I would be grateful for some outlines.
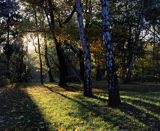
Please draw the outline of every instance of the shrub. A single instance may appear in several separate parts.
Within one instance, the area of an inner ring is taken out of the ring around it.
[[[0,78],[0,86],[4,86],[9,84],[10,82],[11,81],[7,78],[3,76],[1,77]]]

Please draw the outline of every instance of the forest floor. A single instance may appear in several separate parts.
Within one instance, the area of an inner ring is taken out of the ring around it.
[[[94,84],[94,98],[88,98],[83,96],[82,90],[78,84],[71,84],[66,88],[62,88],[54,84],[46,84],[43,86],[39,84],[27,84],[15,85],[11,87],[5,88],[0,87],[0,131],[6,130],[7,131],[13,130],[18,131],[32,131],[40,130],[45,131],[60,130],[58,131],[69,130],[104,130],[108,129],[113,130],[126,129],[131,130],[160,130],[160,88],[155,87],[157,91],[151,90],[152,86],[146,87],[135,84],[131,85],[120,85],[121,90],[120,95],[121,93],[122,104],[119,109],[113,109],[107,106],[107,96],[106,89],[102,86],[106,85],[102,83]],[[150,87],[151,91],[148,91]]]

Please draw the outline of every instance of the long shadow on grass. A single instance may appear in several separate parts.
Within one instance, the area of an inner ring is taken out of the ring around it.
[[[88,117],[84,117],[85,114],[87,114],[87,112],[93,112],[97,115],[95,116],[100,116],[100,114],[102,118],[106,121],[114,126],[112,122],[109,121],[111,121],[111,117],[108,115],[106,116],[104,111],[95,109],[92,105],[94,104],[88,101],[83,101],[81,98],[81,100],[77,97],[75,97],[79,99],[74,99],[67,96],[57,91],[53,88],[52,87],[44,86],[46,88],[52,92],[57,94],[63,97],[76,103],[80,105],[79,110],[80,112],[78,117],[81,117],[81,119],[86,120],[88,119]]]
[[[130,91],[129,92],[125,92],[121,93],[125,96],[128,96],[138,98],[145,100],[148,100],[154,102],[152,103],[156,102],[160,103],[160,96],[158,91],[155,95],[155,91],[153,94],[153,92],[149,93],[144,92],[146,93],[142,92],[144,93],[134,92],[134,93]]]
[[[159,97],[158,96],[156,92],[155,95],[147,93],[149,90],[144,89],[140,91],[143,91],[143,97],[136,94],[140,94],[135,92],[133,93],[135,94],[131,97],[139,97],[140,99],[138,100],[131,99],[127,98],[123,98],[122,107],[121,105],[120,110],[129,116],[131,116],[149,127],[151,129],[160,129],[160,106],[155,105],[154,102],[160,102],[158,99],[153,98],[151,97],[155,96]],[[93,97],[101,101],[105,102],[108,101],[104,98],[99,97],[95,96]],[[89,105],[94,105],[93,103],[87,102],[87,100],[85,100],[85,103],[87,103],[83,106],[87,106],[87,109]],[[93,107],[91,106],[91,111],[95,112],[96,114],[103,115],[102,112],[97,113],[97,110],[93,110]],[[110,119],[115,126],[120,126],[118,125],[122,123],[119,123],[117,125],[117,122]],[[141,99],[151,101],[154,103],[150,103],[140,100]],[[82,103],[79,103],[81,100],[82,102],[82,98],[76,98],[79,100],[78,103],[80,104],[82,105]],[[109,117],[103,116],[103,119],[105,120]],[[129,88],[125,90],[129,90],[133,91],[133,89],[129,89]],[[136,88],[138,89],[134,91],[137,91],[139,89],[140,88]],[[68,97],[61,94],[59,95],[63,95],[64,97]],[[85,112],[85,111],[81,114],[83,115]],[[75,101],[77,102],[77,101],[78,100],[72,100]],[[146,92],[144,95],[144,91]],[[126,95],[128,95],[127,93]],[[82,110],[83,112],[83,109]]]
[[[88,116],[84,117],[84,115],[88,114],[89,112],[93,112],[95,116],[96,117],[100,117],[105,121],[110,124],[114,126],[112,127],[118,126],[121,128],[125,129],[126,128],[128,129],[130,125],[129,125],[123,121],[122,115],[114,113],[114,112],[115,111],[108,107],[103,105],[103,106],[96,105],[96,104],[83,98],[82,96],[76,96],[76,98],[74,99],[71,98],[59,92],[58,92],[52,88],[46,86],[49,90],[66,98],[79,104],[80,105],[79,110],[79,118],[80,116],[82,120],[83,119],[87,121],[89,120],[89,118]],[[121,108],[120,106],[120,111],[125,113],[127,117],[128,116],[131,116],[132,118],[137,120],[146,125],[151,129],[155,129],[158,128],[159,125],[158,125],[160,121],[154,116],[151,114],[140,109],[133,105],[126,102],[123,102]],[[107,101],[106,99],[98,97],[94,97],[93,99],[98,99],[101,101]],[[126,121],[131,121],[129,117],[127,118],[128,120]],[[134,124],[133,126],[131,122],[132,128],[134,128]],[[137,125],[136,125],[137,127],[139,126]]]
[[[38,108],[34,102],[31,99],[26,92],[19,88],[9,88],[11,89],[6,89],[1,92],[0,95],[0,130],[21,130],[25,131],[26,130],[33,131],[38,130],[47,131],[47,125],[40,112]]]
[[[154,104],[145,102],[145,101],[140,100],[136,100],[129,98],[121,98],[122,102],[122,105],[120,106],[120,110],[126,114],[133,117],[146,125],[150,127],[150,129],[160,129],[160,106],[158,106]],[[102,101],[107,101],[105,100],[107,99],[103,98],[97,96],[94,98],[96,98]],[[152,99],[150,100],[149,98],[146,100],[152,101]],[[140,99],[144,99],[142,97],[142,95]],[[126,94],[125,94],[126,96],[128,95]]]
[[[122,98],[122,100],[131,102],[132,103],[136,105],[145,107],[146,110],[147,108],[147,110],[160,115],[160,106],[154,104],[150,102],[151,103],[143,101],[139,99],[137,100],[129,98]]]
[[[122,102],[122,107],[121,105],[120,110],[126,114],[130,115],[131,116],[132,116],[140,121],[149,127],[149,129],[159,129],[160,127],[159,128],[160,119],[156,118],[158,117],[152,116],[154,115],[150,113],[150,110],[147,110],[146,107],[142,106],[144,105],[139,105],[136,103],[132,104],[134,103],[129,103],[126,101],[124,102]],[[147,111],[142,110],[144,109]],[[140,108],[137,108],[138,107]]]
[[[65,89],[65,90],[73,92],[82,91],[82,87],[81,89],[80,86],[76,86],[68,85],[65,87],[62,88]]]

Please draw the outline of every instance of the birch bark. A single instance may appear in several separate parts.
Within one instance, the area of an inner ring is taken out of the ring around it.
[[[107,72],[108,78],[108,84],[109,98],[108,102],[109,106],[114,107],[115,107],[119,106],[121,102],[120,99],[118,83],[116,71],[115,66],[114,56],[113,53],[113,49],[111,41],[111,35],[109,27],[110,26],[109,19],[109,4],[108,0],[101,0],[102,6],[102,10],[103,26],[103,41],[106,51],[105,53],[106,57]]]
[[[76,0],[76,6],[77,18],[79,26],[80,38],[82,44],[84,55],[84,64],[85,68],[84,77],[84,95],[89,97],[92,96],[91,80],[91,62],[90,51],[87,43],[86,36],[84,28],[83,17],[82,12],[82,8],[81,4],[82,6],[81,0]]]

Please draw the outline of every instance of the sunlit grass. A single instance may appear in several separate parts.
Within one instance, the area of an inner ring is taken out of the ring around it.
[[[107,101],[108,97],[106,91],[97,88],[93,90],[95,95],[93,98],[84,97],[79,85],[71,84],[73,88],[64,89],[60,87],[55,84],[47,84],[44,86],[37,84],[33,84],[25,88],[21,88],[22,91],[31,98],[33,104],[37,106],[39,113],[44,120],[44,123],[50,131],[59,129],[66,130],[86,130],[90,129],[99,130],[115,130],[115,131],[120,129],[137,130],[141,129],[144,130],[156,129],[160,120],[160,114],[153,108],[159,108],[160,106],[159,97],[158,92],[154,93],[141,93],[129,91],[121,91],[122,104],[119,109],[113,109],[107,106]],[[37,128],[44,128],[44,126],[40,126]],[[32,129],[30,126],[26,129]],[[74,86],[77,88],[74,91]],[[153,98],[156,102],[152,101]],[[12,117],[11,115],[7,117]],[[28,121],[27,119],[24,121]],[[25,108],[24,111],[25,114]]]
[[[75,92],[67,91],[61,88],[61,91],[60,88],[58,93],[52,92],[47,89],[40,88],[45,91],[36,90],[36,88],[28,88],[28,92],[31,96],[32,94],[32,99],[36,102],[38,106],[42,111],[47,122],[51,123],[53,123],[49,125],[51,129],[56,127],[54,126],[57,125],[57,128],[72,129],[87,129],[91,128],[98,129],[116,129],[120,128],[129,129],[148,128],[148,125],[146,125],[142,122],[137,119],[133,116],[130,115],[123,112],[119,109],[112,109],[108,107],[107,106],[107,101],[105,101],[105,99],[107,100],[107,95],[103,94],[104,95],[100,94],[99,95],[98,97],[104,99],[103,102],[101,99],[91,98],[87,98],[82,96],[82,92]],[[55,91],[59,87],[52,85],[46,85],[54,89]],[[49,107],[47,103],[51,103]],[[39,96],[37,98],[37,94],[38,92]],[[32,92],[31,94],[29,93]]]

